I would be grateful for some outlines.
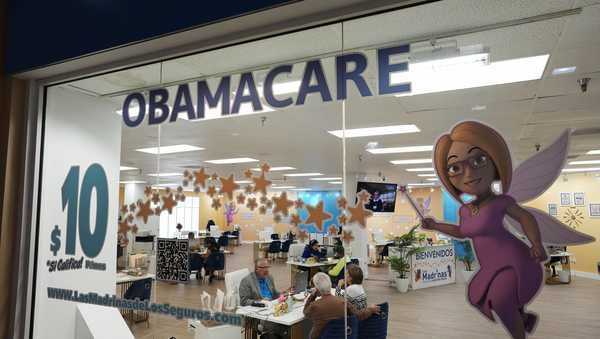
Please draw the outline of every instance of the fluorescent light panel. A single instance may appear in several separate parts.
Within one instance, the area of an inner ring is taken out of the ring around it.
[[[403,153],[424,152],[428,151],[432,151],[434,146],[432,145],[426,145],[422,146],[411,146],[399,147],[381,148],[367,149],[367,151],[373,154],[382,154]]]
[[[413,133],[420,132],[420,129],[416,125],[412,124],[405,125],[395,125],[376,127],[349,129],[345,129],[345,137],[348,138],[361,137],[372,136],[391,135],[398,134]],[[335,130],[327,132],[339,138],[343,138],[344,130]]]
[[[294,191],[308,191],[312,189],[309,188],[295,188],[290,190]]]
[[[583,167],[581,168],[566,168],[561,171],[566,173],[570,172],[591,172],[600,171],[600,167]]]
[[[549,57],[548,53],[536,56],[499,61],[487,64],[477,61],[447,65],[449,61],[444,59],[418,63],[409,63],[409,71],[392,73],[390,79],[392,84],[411,83],[411,93],[394,95],[397,96],[416,95],[496,85],[541,79]]]
[[[424,174],[416,174],[420,177],[436,177],[438,176],[434,173],[428,173]]]
[[[273,189],[291,189],[296,188],[296,186],[272,186]]]
[[[148,176],[155,177],[163,177],[178,176],[182,176],[182,173],[174,172],[167,172],[163,173],[151,173],[147,174]]]
[[[281,171],[290,170],[294,170],[297,168],[286,166],[281,166],[279,167],[270,167],[270,170],[268,171]],[[253,168],[250,170],[258,172],[259,172],[263,170],[260,168]]]
[[[584,160],[582,161],[575,161],[569,162],[569,165],[585,165],[600,164],[600,160]]]
[[[163,154],[161,155],[168,154],[186,152],[193,151],[197,151],[204,150],[205,148],[184,144],[178,144],[180,145],[175,145],[155,147],[144,148],[136,149],[136,151],[152,154]]]
[[[396,165],[415,164],[419,164],[430,163],[432,162],[432,159],[406,159],[402,160],[395,160],[389,161],[393,164]]]
[[[248,184],[252,183],[252,181],[246,180],[239,180],[234,182],[237,184]]]
[[[430,172],[435,170],[432,168],[409,168],[404,170],[411,172]]]
[[[600,149],[598,150],[591,150],[586,153],[589,155],[600,155]]]
[[[329,181],[342,180],[342,178],[340,177],[321,177],[317,178],[312,178],[309,180],[320,181]]]
[[[576,71],[576,66],[570,66],[568,67],[561,67],[553,69],[552,74],[553,75],[559,75],[573,73]]]
[[[409,187],[420,187],[418,186],[427,187],[436,186],[436,183],[410,183],[406,185]]]
[[[310,173],[296,173],[284,174],[284,176],[289,177],[304,177],[315,176],[319,176],[323,175],[322,173],[312,172]]]
[[[344,183],[341,181],[332,181],[334,182],[329,182],[329,184],[337,184],[335,185],[340,184]]]
[[[436,178],[428,178],[425,180],[430,181],[437,181],[440,179]]]
[[[144,184],[147,182],[145,181],[139,181],[133,180],[131,181],[120,181],[120,184]]]
[[[132,170],[136,170],[139,168],[124,166],[120,166],[120,171],[127,171]]]
[[[243,163],[254,162],[258,162],[259,160],[251,158],[246,157],[242,157],[240,158],[219,159],[213,160],[206,160],[205,162],[213,164],[232,164]]]

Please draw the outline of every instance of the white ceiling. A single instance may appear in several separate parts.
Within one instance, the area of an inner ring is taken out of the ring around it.
[[[573,137],[570,154],[576,156],[600,147],[600,131],[589,135],[585,132],[600,126],[600,1],[494,1],[468,1],[448,0],[356,20],[301,32],[168,61],[161,65],[156,64],[71,83],[65,87],[101,96],[115,103],[115,110],[123,102],[123,92],[157,85],[219,74],[233,74],[252,68],[259,79],[271,65],[286,62],[295,63],[294,77],[304,69],[301,60],[322,58],[332,96],[336,93],[331,55],[344,49],[355,49],[409,40],[575,8],[583,7],[580,14],[457,36],[445,40],[464,46],[479,44],[489,47],[493,61],[545,54],[551,55],[542,80],[414,96],[361,98],[351,85],[346,106],[346,128],[369,127],[397,124],[417,124],[421,133],[390,136],[347,139],[347,173],[376,179],[380,172],[390,180],[402,183],[417,182],[421,179],[403,168],[427,166],[399,166],[390,164],[388,160],[430,157],[430,153],[373,155],[365,151],[366,142],[377,141],[380,147],[431,145],[439,135],[461,120],[476,119],[494,126],[506,137],[517,163],[534,153],[536,144],[547,145],[566,128],[577,128],[583,135]],[[164,123],[160,127],[143,125],[137,128],[123,127],[122,164],[141,168],[141,172],[122,172],[122,180],[151,179],[144,174],[156,172],[181,172],[189,166],[204,166],[223,175],[233,172],[239,179],[248,165],[220,166],[205,164],[204,160],[247,156],[265,161],[274,166],[292,166],[303,172],[320,172],[327,176],[342,176],[342,141],[325,131],[342,129],[342,103],[338,102],[324,104],[310,95],[306,104],[272,112],[195,122],[180,120],[173,124]],[[187,144],[201,146],[207,150],[160,156],[160,166],[156,156],[135,152],[137,148],[159,145]],[[331,189],[341,186],[312,182],[302,178],[289,181],[299,187]],[[554,67],[577,66],[577,73],[559,76],[550,75]],[[576,80],[582,77],[593,78],[587,92],[582,94]],[[374,89],[375,71],[371,64],[365,74]],[[362,50],[373,64],[375,50],[370,47]],[[282,180],[282,172],[274,172],[269,176],[277,181]],[[485,104],[486,110],[473,111],[471,107]],[[268,118],[262,127],[261,117]],[[594,157],[580,155],[581,160]]]

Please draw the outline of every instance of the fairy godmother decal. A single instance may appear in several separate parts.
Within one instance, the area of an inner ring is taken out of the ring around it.
[[[481,268],[473,277],[469,284],[467,293],[469,302],[493,322],[492,309],[513,338],[524,338],[533,331],[537,322],[537,315],[526,311],[526,307],[536,295],[543,281],[542,263],[547,257],[543,244],[554,244],[569,245],[586,243],[595,240],[590,236],[577,232],[540,210],[518,205],[520,203],[534,199],[544,192],[559,176],[567,155],[569,136],[568,131],[545,150],[537,153],[513,171],[510,153],[506,143],[500,134],[492,128],[478,122],[468,121],[457,124],[448,134],[440,136],[434,148],[434,164],[438,177],[445,188],[461,205],[459,212],[459,226],[438,222],[430,218],[424,218],[422,228],[438,231],[458,239],[471,238]],[[503,194],[496,193],[492,186],[499,181]],[[470,202],[464,203],[464,194],[475,197]]]

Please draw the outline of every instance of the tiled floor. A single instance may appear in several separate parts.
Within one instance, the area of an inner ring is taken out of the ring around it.
[[[386,282],[387,268],[383,268],[369,268],[370,276],[365,285],[370,303],[378,303],[386,301],[390,303],[388,338],[416,339],[435,338],[461,339],[498,338],[510,338],[500,324],[489,322],[465,301],[465,284],[456,284],[414,291],[404,294],[399,293]],[[571,285],[545,286],[529,309],[538,313],[541,320],[535,334],[530,339],[587,339],[600,338],[600,282],[576,277]],[[157,302],[199,308],[202,290],[214,295],[217,288],[224,290],[224,281],[218,281],[208,284],[194,280],[187,284],[170,284],[159,282],[155,287]],[[178,320],[172,317],[151,315],[149,328],[145,323],[132,326],[132,330],[136,338],[152,339],[193,338],[192,334],[187,333],[187,320]],[[227,270],[231,271],[246,267],[252,270],[252,249],[250,245],[244,245],[236,248],[235,254],[227,256]],[[289,286],[289,268],[281,261],[272,265],[271,272],[275,279],[277,287],[281,289]]]

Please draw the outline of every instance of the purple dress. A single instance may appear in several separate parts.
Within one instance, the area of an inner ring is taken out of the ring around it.
[[[543,273],[541,264],[531,257],[529,247],[513,235],[504,227],[503,222],[507,207],[516,203],[512,197],[505,195],[501,195],[480,208],[478,215],[473,215],[468,207],[463,205],[459,210],[460,220],[460,231],[466,237],[471,238],[481,269],[473,276],[468,288],[468,297],[471,304],[476,307],[490,319],[494,320],[491,312],[492,308],[498,313],[499,307],[519,309],[529,303],[539,290],[543,279]],[[503,305],[494,308],[492,295],[512,295],[516,290],[516,295],[513,301],[505,301]],[[506,289],[501,291],[490,291],[491,284],[496,289]],[[498,279],[501,272],[510,274],[503,274],[503,279]],[[508,272],[504,270],[511,270],[514,272]],[[495,279],[499,280],[494,284]]]

